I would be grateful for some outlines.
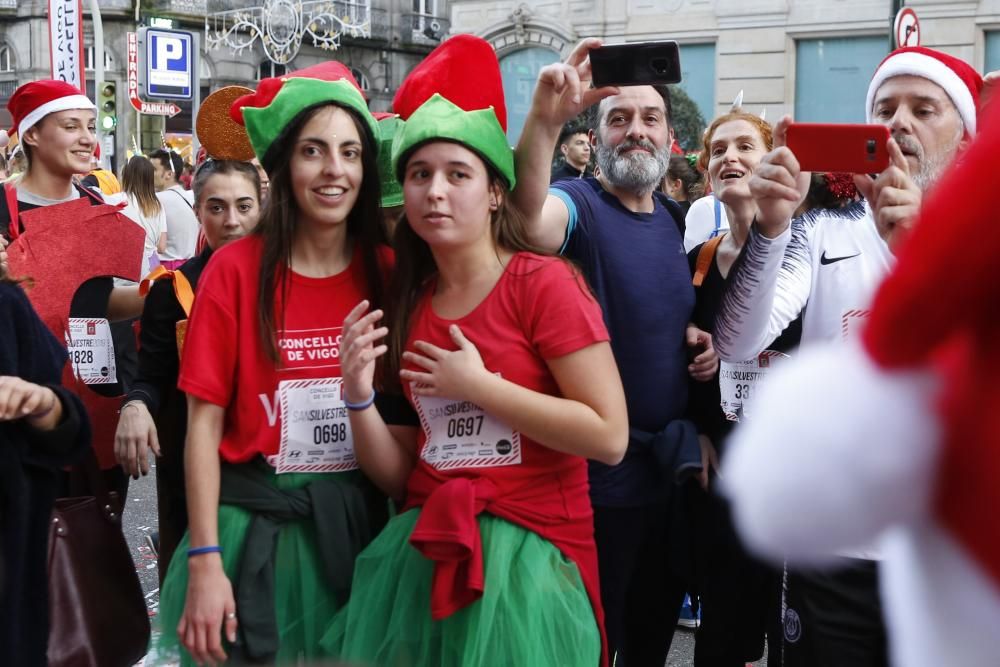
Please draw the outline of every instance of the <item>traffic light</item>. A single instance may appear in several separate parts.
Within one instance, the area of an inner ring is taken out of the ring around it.
[[[103,133],[108,133],[113,132],[117,124],[117,106],[116,83],[112,81],[104,81],[97,84],[98,98],[97,104],[98,108],[98,124],[99,130]]]

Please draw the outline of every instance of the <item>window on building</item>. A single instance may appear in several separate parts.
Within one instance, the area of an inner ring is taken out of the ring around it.
[[[987,31],[985,34],[985,55],[984,72],[990,72],[1000,68],[1000,31]]]
[[[559,61],[561,56],[556,52],[542,47],[532,47],[515,51],[503,57],[500,61],[500,66],[507,111],[507,137],[510,144],[515,145],[519,138],[530,107],[533,90],[540,70],[545,66]]]
[[[363,91],[367,92],[371,90],[369,77],[361,70],[352,66],[350,70],[356,81]]]
[[[715,99],[715,44],[681,44],[680,49],[680,56],[682,76],[682,82],[678,84],[697,106],[700,113],[707,124],[711,122],[715,115],[714,109]]]
[[[95,48],[93,45],[86,48],[85,59],[85,71],[95,71]],[[115,68],[114,60],[109,51],[105,48],[104,57],[104,67],[105,71],[112,70]]]
[[[884,36],[871,37],[801,40],[796,43],[795,117],[798,121],[814,122],[865,122],[865,99],[872,74],[887,52],[887,42]]]
[[[436,15],[436,7],[437,3],[436,0],[412,0],[413,13],[434,16]]]
[[[266,78],[280,77],[286,74],[288,70],[286,65],[274,63],[270,60],[263,60],[258,67],[258,80]]]
[[[15,65],[11,48],[5,45],[0,47],[0,72],[8,73],[15,71]]]

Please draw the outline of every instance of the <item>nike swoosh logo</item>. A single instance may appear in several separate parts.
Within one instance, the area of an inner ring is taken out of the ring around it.
[[[831,258],[827,257],[825,252],[825,250],[820,259],[821,265],[827,265],[835,263],[843,260],[848,259],[859,256],[861,253],[856,253],[852,255]]]

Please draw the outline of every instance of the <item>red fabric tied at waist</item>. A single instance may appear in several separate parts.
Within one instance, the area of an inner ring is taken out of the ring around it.
[[[485,588],[482,542],[477,517],[497,495],[497,487],[491,480],[455,478],[437,487],[424,501],[423,508],[410,537],[410,542],[421,554],[435,562],[431,593],[431,612],[433,620],[441,620],[479,599]]]

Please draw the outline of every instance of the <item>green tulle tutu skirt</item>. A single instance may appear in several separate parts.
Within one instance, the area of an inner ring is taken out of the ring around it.
[[[420,510],[414,509],[394,518],[356,560],[351,597],[321,642],[330,654],[359,667],[466,667],[489,666],[597,667],[601,654],[600,636],[592,607],[576,565],[563,556],[558,549],[538,535],[506,521],[484,513],[479,518],[485,569],[485,591],[481,599],[439,622],[431,620],[430,593],[434,563],[419,553],[408,541]]]
[[[315,529],[311,519],[285,523],[279,532],[275,562],[275,609],[280,648],[274,664],[297,664],[301,661],[320,660],[329,657],[320,647],[320,638],[329,627],[339,607],[325,579],[316,542]],[[189,535],[185,534],[171,562],[161,590],[159,613],[154,623],[155,634],[146,664],[150,666],[180,663],[183,667],[194,666],[194,661],[180,643],[176,631],[184,610],[188,579],[186,552],[189,547]],[[230,505],[220,505],[218,516],[219,545],[223,548],[222,560],[226,576],[234,582],[243,552],[246,533],[253,515],[242,508]],[[274,485],[280,489],[298,489],[323,476],[315,474],[290,473],[273,476]],[[358,470],[339,474],[345,481],[361,475]],[[232,654],[225,640],[223,646]]]

